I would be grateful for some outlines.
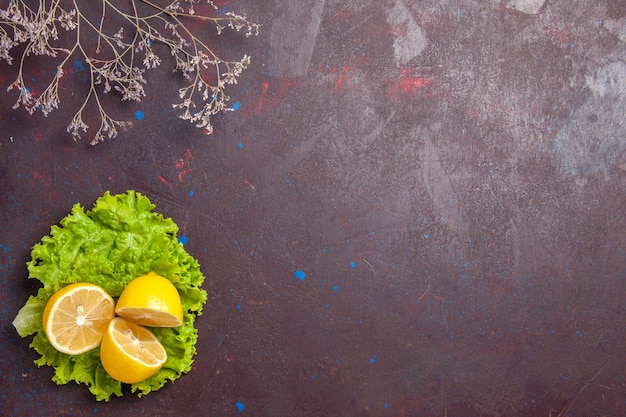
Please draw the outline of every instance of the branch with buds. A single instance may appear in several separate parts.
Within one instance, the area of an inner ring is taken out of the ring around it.
[[[159,67],[162,61],[154,47],[159,44],[167,46],[175,62],[174,71],[182,74],[186,84],[179,90],[179,102],[172,105],[181,112],[179,116],[211,134],[213,130],[211,119],[214,114],[232,109],[228,104],[227,85],[236,84],[241,73],[250,64],[250,56],[244,55],[238,62],[221,59],[208,44],[185,24],[192,20],[211,23],[219,36],[226,29],[244,33],[246,37],[258,35],[259,25],[252,22],[245,16],[230,12],[216,17],[196,13],[195,7],[202,0],[187,0],[184,8],[178,0],[162,6],[156,0],[130,0],[129,10],[123,10],[119,4],[121,0],[101,0],[101,16],[93,17],[75,0],[39,0],[38,8],[31,8],[28,0],[10,0],[8,6],[0,11],[0,60],[11,64],[18,60],[18,75],[7,89],[19,92],[13,108],[23,107],[31,114],[39,110],[46,116],[60,105],[59,83],[66,73],[64,69],[71,57],[82,57],[89,75],[89,89],[67,129],[75,140],[87,135],[91,128],[83,121],[83,113],[90,102],[96,102],[100,124],[93,135],[92,144],[116,137],[119,129],[127,129],[131,123],[114,119],[108,115],[102,104],[100,95],[114,91],[119,94],[122,101],[140,101],[145,95],[145,72]],[[24,76],[27,56],[45,56],[56,58],[56,69],[41,93],[33,94]],[[84,46],[85,39],[94,39],[98,39],[94,49]],[[58,40],[61,29],[70,35],[70,42]],[[218,7],[210,0],[205,2],[216,11]],[[104,27],[116,27],[115,31],[107,31]]]

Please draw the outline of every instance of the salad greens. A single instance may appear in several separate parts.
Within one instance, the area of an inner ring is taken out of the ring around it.
[[[131,385],[131,390],[140,396],[160,388],[168,381],[173,381],[190,370],[196,350],[197,330],[194,326],[195,317],[200,315],[207,296],[201,285],[204,279],[197,261],[187,253],[177,238],[178,227],[172,220],[152,211],[155,207],[148,198],[134,191],[112,196],[108,191],[97,200],[92,210],[86,211],[77,203],[71,213],[60,222],[60,226],[52,226],[50,235],[43,237],[42,241],[33,247],[32,258],[28,263],[29,277],[39,280],[43,285],[34,296],[30,296],[12,323],[21,337],[34,336],[30,345],[42,356],[34,362],[39,366],[48,365],[54,368],[53,382],[64,384],[73,381],[87,385],[98,400],[108,401],[112,395],[122,396],[122,384],[109,376],[100,363],[99,348],[74,356],[62,353],[53,348],[43,332],[42,314],[49,297],[64,286],[77,282],[89,282],[102,286],[115,300],[130,281],[151,271],[168,278],[173,282],[180,294],[184,312],[183,326],[175,328],[156,328],[152,330],[167,351],[168,358],[163,368],[147,380]]]

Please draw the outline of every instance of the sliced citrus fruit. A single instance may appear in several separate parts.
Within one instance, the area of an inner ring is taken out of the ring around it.
[[[176,327],[183,324],[183,311],[180,296],[177,290],[170,280],[152,272],[132,280],[123,291],[118,300],[115,311],[120,316],[142,325],[154,327]]]
[[[51,296],[44,309],[42,320],[44,331],[52,346],[61,352],[72,355],[80,354],[95,348],[100,345],[104,333],[110,321],[114,316],[114,308],[115,304],[111,296],[102,287],[89,283],[75,283],[62,288]]]
[[[167,358],[166,351],[152,332],[148,329],[117,316],[110,323],[103,337],[100,349],[100,359],[104,368],[111,377],[118,381],[131,384],[145,380],[158,371],[163,365]]]

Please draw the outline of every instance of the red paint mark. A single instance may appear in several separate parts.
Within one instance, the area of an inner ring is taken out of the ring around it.
[[[402,407],[398,409],[398,417],[405,417],[405,409]]]
[[[36,170],[33,174],[33,179],[41,179],[45,177],[37,171]]]
[[[256,114],[257,114],[261,113],[265,100],[270,83],[267,81],[263,83],[261,88],[262,88],[261,94],[257,102],[256,109],[255,108]]]
[[[184,177],[188,175],[192,170],[190,165],[193,157],[189,149],[186,149],[184,156],[180,158],[175,161],[175,167],[178,171],[178,178],[181,183]]]
[[[293,87],[297,84],[296,81],[288,80],[284,80],[279,83],[279,86],[277,96],[282,100]]]
[[[184,177],[188,175],[192,170],[190,167],[179,172],[178,177],[179,181],[182,182]]]
[[[261,90],[259,96],[256,100],[256,106],[251,106],[253,112],[257,115],[264,111],[269,111],[279,106],[284,99],[297,84],[297,81],[286,79],[283,80],[269,81],[264,82],[261,86]],[[251,113],[242,113],[242,117],[249,117]],[[249,96],[248,101],[254,102],[254,98]]]
[[[171,189],[173,188],[169,181],[164,177],[160,175],[159,174],[159,179],[162,183],[166,185]]]
[[[353,68],[345,64],[344,64],[333,89],[335,92],[339,91],[344,81],[346,73],[349,71]]]
[[[181,169],[189,165],[190,160],[194,159],[189,149],[186,149],[185,153],[183,158],[181,158],[177,159],[175,163],[176,169]]]
[[[400,68],[401,76],[411,76],[415,75],[415,69],[401,65],[400,64]]]
[[[400,79],[397,84],[397,90],[409,94],[415,94],[421,89],[428,86],[433,82],[432,78],[428,77],[422,77],[408,76]]]
[[[423,91],[434,82],[434,78],[430,76],[426,76],[417,74],[415,69],[403,66],[400,66],[400,77],[392,81],[392,87],[388,90],[390,95],[394,96],[399,94],[406,95],[414,95]]]
[[[42,139],[42,137],[41,133],[37,132],[34,135],[34,140],[36,144],[41,143]]]

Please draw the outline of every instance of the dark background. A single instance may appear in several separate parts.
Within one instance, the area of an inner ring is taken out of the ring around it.
[[[2,332],[0,409],[2,415],[267,416],[626,416],[626,295],[626,2],[605,0],[373,1],[219,1],[220,11],[240,11],[263,25],[257,38],[227,32],[215,41],[215,48],[231,58],[252,55],[252,63],[229,93],[238,110],[214,117],[215,131],[210,137],[179,118],[172,106],[181,84],[166,62],[148,76],[147,95],[138,103],[107,102],[111,113],[134,124],[115,139],[91,147],[88,137],[75,143],[65,130],[88,83],[77,65],[62,81],[60,108],[47,117],[12,108],[17,92],[4,93],[0,99],[0,279]],[[210,299],[198,321],[198,353],[191,373],[142,399],[130,394],[103,404],[95,401],[85,386],[53,384],[51,369],[34,366],[35,352],[16,333],[11,322],[36,285],[26,279],[30,249],[78,202],[88,209],[107,189],[116,194],[132,188],[144,194],[179,225],[188,252],[200,261]],[[0,64],[0,88],[5,89],[16,78],[16,65]],[[27,71],[34,78],[52,70],[33,60]]]

